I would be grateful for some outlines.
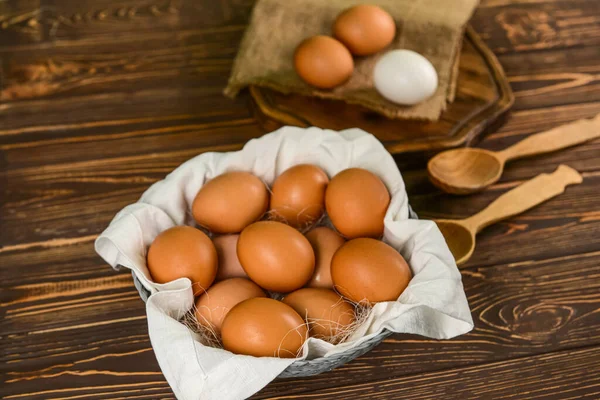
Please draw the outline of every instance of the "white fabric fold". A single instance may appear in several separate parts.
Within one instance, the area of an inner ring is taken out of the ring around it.
[[[359,129],[353,129],[337,132],[313,128],[284,127],[274,132],[248,142],[241,151],[226,153],[204,153],[184,163],[163,180],[152,185],[137,202],[121,210],[95,242],[96,251],[114,268],[124,267],[132,270],[144,286],[152,293],[146,306],[150,339],[163,373],[178,399],[243,399],[259,391],[290,365],[294,359],[262,358],[234,355],[224,350],[203,346],[180,320],[193,304],[191,283],[186,277],[163,285],[154,283],[146,267],[146,249],[161,231],[176,225],[193,225],[190,209],[195,195],[205,182],[227,171],[240,170],[252,172],[269,185],[286,169],[296,164],[307,163],[318,165],[331,177],[343,169],[357,167],[369,169],[383,180],[393,197],[385,219],[384,241],[396,248],[409,263],[414,276],[409,285],[397,301],[377,304],[347,342],[336,346],[311,337],[305,344],[301,358],[325,357],[350,349],[385,329],[395,332],[417,334],[436,339],[448,339],[465,333],[473,329],[473,322],[462,284],[460,273],[440,231],[432,221],[409,219],[408,200],[403,180],[392,157],[375,137]]]

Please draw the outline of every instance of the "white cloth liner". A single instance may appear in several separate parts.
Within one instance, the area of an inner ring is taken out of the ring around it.
[[[275,177],[291,166],[302,163],[315,164],[324,169],[330,177],[348,167],[359,167],[372,171],[384,181],[392,196],[391,204],[386,214],[384,240],[398,250],[408,262],[414,275],[409,285],[396,302],[377,303],[365,321],[346,343],[335,346],[311,337],[304,345],[302,359],[326,356],[348,349],[386,329],[396,332],[418,334],[435,339],[448,339],[465,333],[473,329],[473,322],[457,266],[437,226],[432,221],[408,219],[408,200],[403,180],[392,157],[375,137],[359,129],[351,129],[339,132],[312,128],[284,127],[274,132],[248,142],[241,151],[225,153],[204,153],[184,163],[165,178],[151,186],[137,202],[120,211],[95,243],[96,251],[114,268],[125,267],[131,269],[151,294],[146,306],[150,339],[161,368],[178,399],[243,399],[259,391],[291,364],[294,359],[260,358],[232,354],[224,350],[207,347],[195,340],[192,332],[178,321],[193,305],[191,283],[186,277],[166,284],[153,283],[146,267],[146,249],[160,232],[175,225],[194,225],[190,210],[195,195],[205,182],[227,171],[242,170],[251,172],[271,185]]]

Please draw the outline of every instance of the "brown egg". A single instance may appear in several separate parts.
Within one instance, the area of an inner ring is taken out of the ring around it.
[[[300,232],[285,224],[274,221],[260,221],[249,226],[242,232],[238,241],[237,250],[239,259],[244,269],[250,278],[264,289],[277,292],[289,292],[299,288],[306,284],[313,274],[315,265],[315,255],[309,242]]]
[[[375,5],[362,4],[350,8],[341,13],[336,20],[333,28],[334,36],[340,41],[355,55],[364,56],[376,53],[382,50],[392,43],[396,33],[396,26],[394,20],[390,14],[381,8]]]
[[[214,246],[209,237],[200,230],[187,226],[176,226],[161,232],[150,245],[147,256],[147,266],[154,282],[159,283],[166,283],[184,277],[189,278],[192,282],[192,288],[195,295],[208,288],[214,281],[217,270],[217,254]]]
[[[294,56],[294,64],[297,74],[308,84],[323,89],[330,89],[340,85],[350,78],[353,72],[354,66],[352,56],[346,47],[337,40],[327,36],[314,36],[302,42],[296,49]]]
[[[369,238],[361,238],[348,241],[333,256],[331,271],[335,289],[345,297],[355,302],[366,302],[371,303],[397,300],[409,283],[412,276],[409,266],[398,251],[381,241]]]
[[[257,220],[266,212],[269,200],[267,188],[259,178],[250,173],[238,171],[239,172],[229,172],[218,176],[206,183],[199,191],[193,202],[192,213],[197,223],[215,233],[239,233],[248,225]]]
[[[288,294],[282,301],[290,306],[302,317],[306,320],[309,326],[310,336],[330,341],[337,342],[350,328],[355,321],[354,307],[349,303],[344,300],[336,293],[329,289],[313,288],[303,288]]]
[[[279,301],[268,298],[254,298],[242,302],[232,308],[225,318],[222,327],[222,341],[225,349],[236,354],[242,354],[260,357],[269,357],[292,358],[297,357],[307,337],[307,327],[303,320],[293,308]]]
[[[325,195],[325,191],[329,180],[325,172],[317,166],[305,164],[301,164],[290,168],[283,172],[275,181],[272,187],[272,191],[270,201],[270,210],[273,218],[287,223],[296,228],[304,228],[316,222],[323,214],[325,207],[324,203]]]
[[[241,278],[232,278],[216,283],[196,300],[196,319],[202,325],[213,329],[215,333],[220,334],[223,321],[230,309],[241,302],[248,299],[258,297],[266,297],[265,293],[259,286],[247,279]]]
[[[340,233],[348,238],[367,237],[379,238],[383,235],[384,227],[384,217],[390,202],[390,195],[384,183],[374,174],[366,170],[358,168],[350,168],[342,171],[332,178],[326,191],[326,209],[333,224]]]
[[[216,249],[218,256],[218,269],[216,279],[216,281],[220,281],[226,279],[238,277],[243,278],[247,277],[247,275],[240,263],[237,254],[237,243],[239,238],[239,234],[233,234],[229,235],[222,235],[213,238],[213,243]]]
[[[316,260],[315,271],[311,279],[307,285],[308,287],[333,289],[333,283],[331,277],[331,261],[334,254],[345,242],[345,239],[328,227],[317,227],[308,232],[306,236],[313,248]]]

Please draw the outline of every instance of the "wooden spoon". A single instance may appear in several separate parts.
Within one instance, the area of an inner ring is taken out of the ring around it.
[[[498,180],[503,172],[505,163],[510,160],[555,151],[585,142],[592,139],[600,137],[600,113],[595,118],[579,120],[529,137],[502,151],[494,152],[477,148],[461,148],[442,152],[431,159],[428,164],[429,178],[434,185],[446,192],[454,194],[468,194],[480,191]]]
[[[575,169],[561,164],[553,174],[541,174],[499,197],[482,211],[468,218],[460,220],[435,220],[459,266],[470,258],[474,250],[476,234],[484,228],[490,225],[525,211],[564,192],[567,185],[581,183],[583,178]]]

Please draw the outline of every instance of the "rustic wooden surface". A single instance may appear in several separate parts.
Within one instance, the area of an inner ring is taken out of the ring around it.
[[[127,273],[114,273],[93,251],[93,241],[119,209],[137,199],[143,190],[185,160],[203,151],[239,148],[244,141],[262,134],[244,98],[232,102],[221,95],[253,1],[249,0],[192,1],[170,0],[5,0],[0,3],[0,397],[8,399],[151,399],[174,398],[155,360],[148,338],[144,309]],[[413,206],[420,215],[441,218],[469,216],[518,183],[565,163],[581,171],[585,182],[567,189],[566,193],[522,215],[482,231],[474,257],[461,269],[475,324],[473,332],[449,341],[435,341],[416,336],[394,335],[370,353],[337,370],[309,379],[276,380],[254,398],[475,399],[600,398],[600,140],[561,152],[510,163],[500,182],[483,193],[460,199],[439,193],[428,183],[424,166],[426,156],[397,156]],[[596,0],[484,0],[473,20],[473,26],[500,58],[518,100],[506,123],[480,144],[487,149],[501,149],[530,134],[600,112],[600,2]]]
[[[465,38],[462,44],[458,67],[457,89],[454,100],[441,115],[438,122],[400,119],[388,119],[362,106],[347,104],[341,101],[289,94],[283,94],[271,89],[254,86],[249,89],[258,123],[266,131],[272,131],[282,126],[287,125],[304,127],[315,126],[326,129],[341,130],[358,127],[376,136],[391,154],[407,152],[428,151],[438,151],[450,148],[472,145],[478,141],[483,134],[491,130],[502,121],[514,102],[514,97],[507,77],[499,61],[472,27],[468,26],[465,31]]]

